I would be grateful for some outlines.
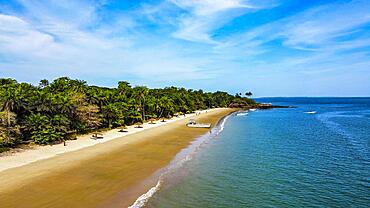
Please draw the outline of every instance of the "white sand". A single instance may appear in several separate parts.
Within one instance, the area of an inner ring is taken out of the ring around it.
[[[135,128],[135,126],[127,126],[127,132],[119,132],[119,129],[113,129],[103,133],[104,139],[91,139],[91,134],[87,135],[79,136],[77,140],[66,141],[66,146],[62,144],[43,146],[37,146],[32,149],[28,149],[13,153],[9,155],[5,155],[0,157],[0,172],[8,169],[17,167],[41,160],[46,159],[65,153],[75,151],[101,143],[107,142],[116,139],[124,139],[125,136],[132,134],[152,128],[157,127],[180,120],[193,117],[197,114],[193,113],[194,114],[187,114],[185,118],[184,116],[175,117],[165,122],[157,121],[153,124],[145,123],[141,126],[144,128]],[[197,113],[204,113],[217,110],[218,109],[211,109],[209,110],[197,111]]]

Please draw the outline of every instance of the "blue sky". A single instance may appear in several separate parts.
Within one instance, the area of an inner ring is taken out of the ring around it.
[[[21,81],[36,83],[41,79],[53,79],[60,76],[66,76],[86,80],[91,84],[114,87],[119,80],[126,80],[135,85],[146,85],[150,87],[162,87],[171,85],[197,89],[201,88],[207,91],[222,90],[232,93],[250,91],[254,92],[255,96],[370,96],[370,1],[290,0],[148,0],[105,0],[101,1],[85,0],[0,0],[0,77],[11,77]]]

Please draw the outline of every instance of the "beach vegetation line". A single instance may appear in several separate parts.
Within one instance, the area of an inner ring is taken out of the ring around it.
[[[255,101],[247,97],[241,97],[241,92],[234,96],[222,91],[210,92],[174,87],[168,87],[160,89],[150,89],[144,86],[138,86],[132,87],[129,82],[119,81],[117,87],[111,88],[88,85],[86,81],[61,77],[50,82],[42,79],[37,86],[27,83],[20,83],[13,79],[7,78],[0,79],[0,150],[7,150],[18,145],[31,143],[40,144],[51,144],[61,142],[70,139],[75,139],[77,134],[92,132],[98,129],[107,129],[151,121],[160,120],[193,112],[197,110],[219,107],[227,107],[238,102],[244,105],[254,105]]]

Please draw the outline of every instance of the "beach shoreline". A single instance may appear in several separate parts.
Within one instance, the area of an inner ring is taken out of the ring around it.
[[[0,172],[2,187],[0,187],[0,202],[5,207],[12,207],[25,204],[29,207],[51,206],[56,207],[74,207],[97,206],[124,190],[142,183],[159,169],[165,167],[181,149],[186,148],[190,142],[210,130],[204,129],[190,129],[184,126],[188,119],[195,116],[187,115],[185,119],[180,118],[166,124],[162,124],[160,128],[151,127],[123,137],[119,139],[113,138],[107,141],[92,145],[72,151],[67,152],[16,167],[7,169]],[[195,118],[201,122],[209,122],[214,125],[223,117],[236,109],[221,108],[202,113]],[[132,192],[118,207],[126,207],[132,204],[142,193],[147,191],[151,184],[143,185],[142,189]],[[30,197],[31,187],[33,192]]]
[[[66,147],[63,143],[51,145],[37,145],[30,147],[22,148],[18,148],[12,151],[7,153],[7,152],[0,154],[0,172],[9,169],[18,167],[42,160],[48,159],[65,153],[81,150],[81,149],[110,141],[116,139],[123,138],[129,135],[144,131],[148,129],[159,127],[174,122],[181,120],[195,117],[198,114],[206,113],[207,112],[211,112],[218,109],[209,109],[205,110],[199,110],[194,113],[183,116],[174,117],[170,119],[166,119],[166,122],[157,121],[153,124],[147,122],[142,125],[143,128],[136,128],[136,125],[127,126],[126,132],[119,132],[119,128],[113,129],[103,132],[104,139],[91,139],[92,133],[87,134],[78,136],[76,140],[70,140],[66,141]]]
[[[168,165],[158,170],[151,176],[145,180],[140,184],[136,187],[134,187],[130,190],[126,191],[126,193],[132,191],[133,193],[135,189],[143,190],[142,187],[149,187],[146,192],[139,196],[133,204],[128,208],[140,208],[145,206],[150,198],[157,192],[162,188],[162,184],[166,182],[166,178],[175,170],[182,167],[186,162],[192,159],[194,155],[199,151],[200,146],[207,142],[216,136],[223,131],[226,120],[234,113],[238,111],[234,111],[220,118],[217,123],[216,122],[209,132],[198,137],[191,141],[189,145],[177,153]],[[110,207],[114,204],[117,204],[125,193],[118,194],[114,199],[105,203],[100,207]]]

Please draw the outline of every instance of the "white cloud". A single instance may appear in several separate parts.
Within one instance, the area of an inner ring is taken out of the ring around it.
[[[22,15],[31,19],[35,21],[42,21],[45,25],[49,24],[53,25],[54,22],[63,22],[71,26],[80,26],[93,23],[99,18],[96,14],[96,9],[103,5],[104,5],[104,1],[96,0],[81,0],[77,1],[73,0],[31,0],[33,1],[25,0],[17,0],[22,6],[25,10]]]
[[[180,16],[178,20],[178,26],[177,31],[173,33],[173,36],[180,39],[197,42],[202,42],[210,44],[214,44],[218,41],[213,40],[210,33],[214,30],[217,29],[234,18],[241,15],[250,9],[256,9],[256,7],[250,5],[246,2],[241,0],[169,0],[174,4],[182,9],[187,11],[187,13]],[[236,9],[243,10],[243,12],[231,12]]]
[[[48,47],[48,45],[53,43],[53,37],[47,34],[38,31],[32,28],[32,26],[23,20],[17,17],[6,15],[0,14],[0,47],[4,49],[8,50],[12,52],[37,52],[41,50],[45,47]]]
[[[206,86],[210,83],[218,84],[220,80],[225,81],[224,86],[230,89],[244,88],[251,83],[256,87],[260,83],[274,82],[274,76],[284,81],[284,73],[290,78],[288,88],[300,85],[299,81],[305,80],[302,76],[312,77],[321,74],[328,74],[334,71],[343,74],[352,71],[366,71],[370,65],[368,55],[363,48],[370,45],[369,33],[360,29],[370,22],[369,12],[370,6],[366,1],[353,1],[319,6],[239,33],[227,32],[215,38],[214,32],[239,16],[249,12],[276,6],[276,4],[237,0],[164,0],[154,6],[147,2],[125,12],[104,13],[103,2],[94,1],[50,0],[37,0],[33,1],[19,0],[23,8],[22,12],[6,11],[0,6],[0,76],[24,77],[25,81],[31,79],[36,80],[66,75],[82,79],[93,80],[105,79],[105,83],[115,83],[120,79],[139,80],[143,82],[137,84],[159,83],[163,81],[169,83],[188,83],[197,80],[208,80],[199,84]]]
[[[223,50],[226,48],[238,48],[241,50],[245,50],[271,52],[275,49],[279,50],[283,47],[305,51],[329,52],[336,53],[341,51],[354,49],[369,46],[368,32],[361,29],[362,26],[370,23],[370,5],[365,1],[354,1],[346,3],[325,5],[316,7],[282,19],[274,21],[242,33],[236,34],[229,37],[218,47]],[[277,46],[273,47],[266,45],[273,41],[281,41],[282,47]]]
[[[358,27],[370,22],[370,5],[368,1],[351,1],[353,2],[342,4],[335,4],[328,6],[323,6],[313,9],[307,11],[288,19],[283,31],[282,31],[280,35],[286,38],[285,44],[289,46],[310,45],[316,45],[321,44],[339,37],[345,36],[355,32]]]
[[[270,91],[270,95],[275,96],[290,91],[295,95],[299,92],[303,95],[312,95],[328,92],[333,92],[336,83],[346,80],[360,81],[369,74],[370,61],[368,49],[370,45],[369,32],[366,28],[370,23],[370,4],[366,1],[351,1],[320,6],[268,23],[228,37],[214,49],[221,53],[237,55],[238,63],[234,66],[237,76],[230,75],[233,79],[238,80],[232,83],[241,83],[245,80],[249,80],[251,87],[262,91]],[[325,76],[331,88],[322,89],[322,92],[310,92],[310,88],[316,88],[319,80],[323,81]],[[370,84],[362,83],[352,89],[359,90],[353,95],[358,95],[369,92],[363,89]],[[230,87],[239,88],[244,84],[236,84]],[[276,91],[269,89],[273,85]],[[294,88],[300,89],[294,93]],[[266,86],[260,83],[268,83]]]
[[[212,15],[216,13],[231,9],[242,8],[256,8],[243,2],[239,0],[170,0],[171,2],[175,4],[179,7],[186,10],[191,10],[191,12],[195,15],[199,16],[203,16]]]
[[[192,58],[178,51],[178,46],[172,43],[167,43],[163,40],[157,40],[149,34],[135,32],[131,33],[124,29],[135,27],[137,23],[130,19],[121,20],[122,14],[117,14],[114,21],[95,27],[99,18],[97,12],[100,6],[92,7],[88,4],[75,4],[71,1],[65,1],[66,4],[44,1],[20,1],[26,10],[23,14],[0,15],[0,72],[1,76],[8,74],[17,74],[22,77],[26,74],[37,77],[36,79],[49,78],[66,75],[80,78],[91,77],[98,79],[103,78],[112,80],[111,82],[128,77],[145,80],[189,80],[209,78],[209,71],[204,73],[204,67],[208,61],[200,57]],[[88,11],[81,18],[79,11]],[[12,63],[2,60],[9,59]],[[30,70],[35,72],[30,74]]]

